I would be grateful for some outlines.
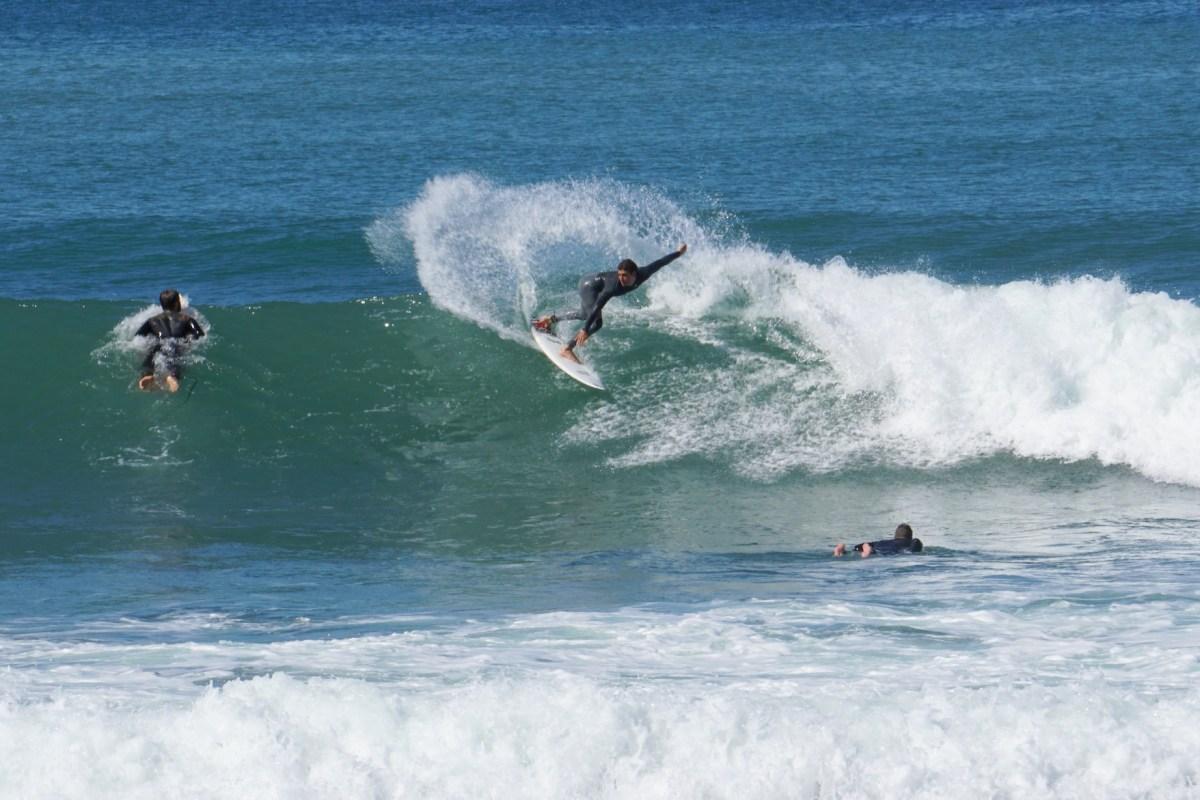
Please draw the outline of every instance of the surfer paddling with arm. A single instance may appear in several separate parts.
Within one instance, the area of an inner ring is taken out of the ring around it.
[[[581,280],[579,286],[581,305],[580,310],[548,315],[534,321],[533,328],[545,332],[551,332],[555,323],[563,319],[584,321],[583,325],[573,338],[560,350],[560,355],[578,363],[579,359],[574,350],[583,344],[603,326],[602,311],[609,299],[631,292],[640,286],[660,269],[687,252],[687,244],[682,244],[678,249],[641,268],[631,259],[622,260],[615,271],[601,272]]]
[[[923,551],[923,544],[920,539],[914,539],[912,527],[906,523],[902,523],[896,528],[893,539],[870,542],[864,542],[853,546],[853,551],[860,552],[862,558],[866,558],[874,554],[889,555],[907,552],[915,553]],[[833,557],[840,557],[846,554],[846,544],[840,543],[835,546]]]
[[[185,351],[187,342],[205,336],[205,331],[191,314],[184,310],[180,293],[174,289],[165,289],[160,295],[161,313],[147,320],[137,331],[135,336],[154,337],[153,342],[142,364],[142,373],[137,387],[145,392],[155,388],[156,358],[161,355],[165,376],[163,383],[169,392],[177,392],[180,386],[181,367],[179,363]]]

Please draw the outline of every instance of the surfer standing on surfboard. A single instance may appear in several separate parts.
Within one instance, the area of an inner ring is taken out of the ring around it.
[[[584,320],[584,325],[559,353],[564,357],[579,362],[573,350],[583,344],[603,326],[602,309],[611,298],[632,292],[659,270],[686,252],[688,245],[682,244],[679,249],[641,268],[631,259],[622,260],[615,271],[601,272],[581,280],[579,286],[581,310],[549,315],[533,321],[533,328],[550,333],[555,323],[561,319]]]

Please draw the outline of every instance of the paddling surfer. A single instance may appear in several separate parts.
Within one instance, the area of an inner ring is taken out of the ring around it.
[[[534,321],[532,326],[540,331],[551,332],[556,322],[563,319],[584,321],[583,325],[573,338],[560,350],[560,355],[578,363],[579,359],[573,350],[585,343],[589,337],[596,333],[603,326],[602,311],[608,300],[635,290],[659,270],[687,252],[687,244],[682,244],[677,250],[641,268],[631,259],[622,260],[615,271],[601,272],[582,279],[579,285],[581,305],[580,310],[548,315]]]
[[[174,289],[167,289],[160,293],[160,304],[163,311],[144,322],[135,335],[155,338],[142,364],[142,373],[137,387],[145,392],[155,388],[156,359],[161,355],[161,363],[165,376],[163,382],[169,392],[177,392],[180,386],[181,367],[180,362],[187,348],[187,342],[205,336],[205,332],[194,316],[184,310],[180,293]]]
[[[923,544],[920,539],[914,538],[911,526],[906,523],[902,523],[896,528],[893,539],[870,542],[864,542],[853,546],[853,551],[860,552],[862,558],[867,558],[873,554],[888,555],[903,553],[915,553],[923,551]],[[833,552],[833,556],[840,557],[846,553],[846,544],[838,543]]]

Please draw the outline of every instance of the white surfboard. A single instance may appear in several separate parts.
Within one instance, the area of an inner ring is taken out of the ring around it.
[[[575,362],[560,355],[560,351],[565,343],[554,335],[531,328],[531,333],[535,342],[541,350],[558,368],[577,381],[590,388],[601,390],[605,388],[599,375],[590,365]]]

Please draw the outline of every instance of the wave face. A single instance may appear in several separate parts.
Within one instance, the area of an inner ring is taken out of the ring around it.
[[[505,339],[527,343],[524,328],[535,313],[575,306],[574,281],[629,255],[643,263],[688,240],[690,252],[633,295],[613,302],[606,309],[607,329],[587,347],[603,374],[615,376],[611,402],[592,405],[562,437],[566,443],[617,445],[607,464],[622,467],[699,457],[719,461],[752,478],[770,480],[795,471],[824,472],[877,465],[935,469],[997,454],[1128,466],[1153,479],[1200,485],[1200,433],[1192,423],[1200,404],[1200,308],[1165,294],[1132,291],[1117,278],[1079,277],[1048,282],[1020,281],[991,286],[954,284],[915,272],[863,271],[838,258],[814,265],[749,242],[721,218],[704,224],[654,192],[605,181],[579,181],[504,187],[471,175],[432,179],[413,204],[372,224],[366,236],[384,263],[415,254],[420,281],[434,304]]]

